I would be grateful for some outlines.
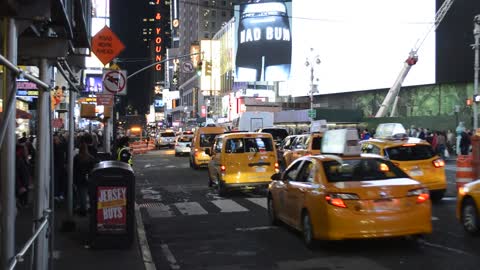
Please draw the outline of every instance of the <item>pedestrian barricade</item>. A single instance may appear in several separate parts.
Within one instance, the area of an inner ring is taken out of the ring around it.
[[[131,166],[126,163],[118,161],[102,161],[96,165],[89,176],[89,193],[91,210],[90,213],[90,246],[93,248],[126,248],[131,246],[134,238],[134,225],[135,215],[134,211],[135,195],[135,177]]]
[[[473,166],[473,160],[471,155],[459,155],[457,156],[456,171],[456,182],[457,190],[461,187],[467,183],[472,182],[475,178]]]

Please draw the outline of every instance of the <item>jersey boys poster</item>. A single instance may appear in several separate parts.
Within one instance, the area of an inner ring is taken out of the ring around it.
[[[97,189],[97,231],[102,232],[125,232],[126,228],[126,216],[127,212],[126,208],[127,204],[126,193],[128,188],[119,186],[98,186]]]

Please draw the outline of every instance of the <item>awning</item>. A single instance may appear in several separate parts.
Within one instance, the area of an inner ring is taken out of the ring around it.
[[[20,109],[16,109],[16,118],[19,119],[31,119],[32,117],[33,116],[29,113],[25,111]],[[3,112],[0,112],[0,123],[3,118]]]

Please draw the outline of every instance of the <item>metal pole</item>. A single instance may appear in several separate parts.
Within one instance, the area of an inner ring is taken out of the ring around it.
[[[104,152],[109,153],[110,153],[110,137],[109,132],[111,124],[111,117],[105,121],[104,127],[103,142],[104,148]]]
[[[474,34],[475,42],[474,47],[475,51],[474,70],[474,95],[478,95],[479,91],[479,83],[480,61],[480,15],[476,15],[474,19]],[[476,131],[478,127],[478,112],[477,103],[473,102],[474,123],[473,124],[474,131],[477,132]]]
[[[48,200],[50,195],[49,184],[49,177],[50,173],[49,169],[50,165],[50,152],[51,150],[49,134],[50,136],[50,124],[48,123],[49,119],[50,109],[49,103],[50,99],[50,91],[39,91],[38,106],[39,123],[38,126],[38,147],[36,165],[36,170],[37,180],[35,183],[35,199],[34,218],[36,221],[35,225],[37,229],[40,225],[39,221],[43,216],[44,210],[49,208]],[[34,269],[47,269],[48,260],[47,259],[48,242],[46,241],[46,232],[43,230],[35,244],[34,265]],[[49,67],[46,59],[40,59],[40,76],[43,81],[49,81]]]
[[[2,208],[1,215],[1,230],[0,255],[1,269],[7,269],[10,261],[14,256],[15,248],[15,223],[16,217],[15,194],[15,128],[15,114],[10,113],[10,116],[4,118],[4,124],[7,128],[6,134],[1,149],[1,179],[0,183],[1,189],[1,197],[0,199]],[[7,34],[7,44],[6,48],[9,59],[15,66],[17,62],[18,40],[16,24],[14,19],[10,18],[4,20],[7,30],[3,32]],[[9,89],[16,89],[16,82],[15,73],[7,69],[5,80],[4,88],[4,96],[5,100],[9,99],[11,95],[17,94]],[[6,110],[15,110],[16,102],[11,102],[9,106],[14,108],[6,108]]]
[[[74,170],[73,166],[74,152],[74,148],[75,122],[74,115],[76,96],[77,92],[71,89],[69,95],[69,110],[68,114],[69,120],[68,119],[69,128],[68,126],[69,132],[68,145],[67,152],[68,160],[67,171],[68,175],[67,190],[67,194],[68,220],[73,222],[73,178]]]
[[[314,87],[313,83],[314,79],[314,72],[313,63],[311,63],[310,86],[310,112],[311,116],[310,118],[311,120],[310,122],[311,126],[314,120],[313,113],[313,95]]]

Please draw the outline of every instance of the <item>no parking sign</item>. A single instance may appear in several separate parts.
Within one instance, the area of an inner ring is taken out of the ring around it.
[[[127,93],[127,74],[126,70],[107,70],[107,69],[103,71],[103,87],[104,91],[106,91],[115,95],[126,95]]]

